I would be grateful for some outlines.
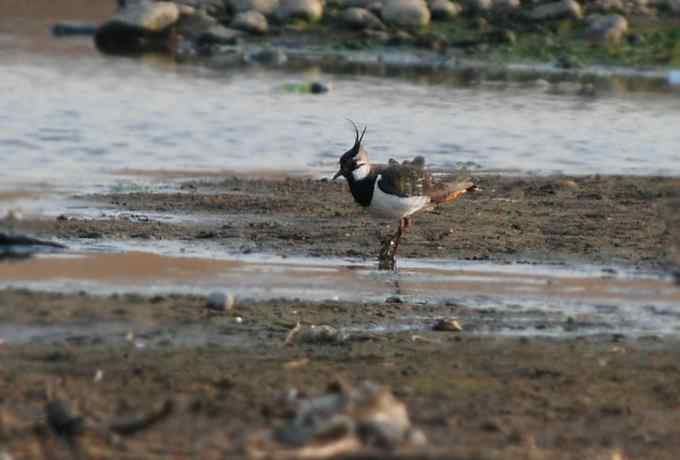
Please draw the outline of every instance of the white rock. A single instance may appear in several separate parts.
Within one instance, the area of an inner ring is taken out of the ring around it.
[[[298,18],[313,22],[319,20],[323,14],[323,5],[321,0],[281,0],[276,13],[280,20],[285,21]]]
[[[431,14],[432,20],[445,20],[450,19],[457,16],[461,13],[463,9],[461,5],[457,3],[454,3],[449,0],[429,0],[428,4]]]
[[[430,24],[431,15],[426,3],[422,0],[387,0],[384,4],[382,11],[383,20],[387,23],[395,26],[412,27],[424,26]]]
[[[610,15],[591,15],[587,18],[588,24],[588,28],[587,35],[590,40],[602,43],[615,43],[620,41],[628,30],[628,22],[625,17],[616,14]]]
[[[268,30],[268,25],[267,18],[261,13],[254,10],[238,13],[232,22],[231,27],[251,33],[258,34],[265,34]]]
[[[581,5],[574,0],[561,0],[559,1],[545,4],[535,7],[529,14],[530,18],[537,20],[547,20],[567,18],[580,19],[583,17],[583,11]]]
[[[232,9],[237,13],[252,10],[256,11],[266,16],[270,16],[276,11],[279,6],[279,0],[230,0],[229,3]]]
[[[350,28],[361,29],[384,29],[384,25],[380,19],[367,9],[356,7],[351,7],[343,11],[341,18],[342,22]]]
[[[176,23],[180,15],[179,9],[175,3],[171,2],[130,2],[122,9],[113,16],[109,23],[115,22],[152,32],[158,32]]]

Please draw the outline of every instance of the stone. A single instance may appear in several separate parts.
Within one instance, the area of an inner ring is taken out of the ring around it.
[[[180,16],[191,16],[195,14],[196,14],[197,10],[195,7],[187,5],[182,4],[178,4],[178,9]]]
[[[230,28],[220,25],[215,25],[199,35],[197,39],[197,43],[202,46],[205,45],[230,45],[237,44],[239,39],[242,35],[241,31]]]
[[[320,81],[313,81],[309,86],[309,92],[313,94],[324,94],[330,92],[332,89],[332,85],[329,83],[324,82]]]
[[[454,3],[449,0],[429,0],[428,4],[431,14],[432,20],[447,20],[460,15],[463,9],[461,5],[457,3]]]
[[[266,16],[272,16],[279,6],[279,0],[229,0],[229,4],[231,8],[235,13],[239,13],[252,10],[256,11]]]
[[[463,329],[459,322],[454,319],[440,319],[435,322],[432,328],[433,332],[434,331],[461,332]]]
[[[178,6],[181,8],[186,6],[198,11],[199,10],[210,14],[216,16],[222,16],[225,11],[225,0],[178,0]]]
[[[480,13],[490,11],[493,7],[493,0],[466,0],[465,5],[465,9],[476,13]]]
[[[568,19],[581,19],[583,16],[583,11],[581,5],[574,0],[561,0],[559,1],[540,5],[531,10],[528,14],[531,19],[539,21],[545,20]]]
[[[323,16],[323,5],[321,0],[281,0],[278,8],[276,12],[277,17],[282,21],[288,21],[294,19],[302,19],[311,22],[317,21]]]
[[[388,24],[403,27],[416,27],[425,26],[430,23],[431,15],[426,3],[422,0],[387,0],[382,9],[382,14],[383,20]]]
[[[350,7],[343,11],[341,18],[342,23],[351,28],[356,29],[376,29],[381,30],[385,28],[385,26],[379,18],[370,11],[364,8],[354,7]]]
[[[604,12],[619,11],[625,11],[625,5],[623,0],[596,0],[590,5],[589,9],[592,10]]]
[[[285,64],[287,62],[288,58],[285,52],[278,48],[265,48],[263,49],[254,51],[246,54],[244,58],[245,62],[251,64],[255,63],[265,65],[270,65],[277,66]]]
[[[206,32],[212,27],[218,25],[217,20],[202,11],[199,11],[194,14],[189,16],[181,16],[177,24],[177,31],[179,34],[188,38],[194,39]]]
[[[152,2],[144,1],[126,3],[110,20],[102,24],[97,30],[95,36],[95,44],[101,52],[113,54],[136,54],[146,52],[172,52],[174,45],[170,32],[173,26],[177,23],[180,16],[179,9],[175,3],[169,2]]]
[[[119,23],[126,26],[143,30],[149,32],[159,32],[167,28],[176,23],[180,15],[179,7],[174,2],[154,2],[142,1],[140,2],[129,2],[111,18],[110,22]]]
[[[520,0],[493,0],[492,8],[495,12],[500,13],[505,13],[518,10],[521,6]]]
[[[261,13],[254,10],[238,13],[231,24],[232,28],[255,34],[265,34],[268,30],[268,25],[267,18]]]
[[[586,34],[587,38],[593,42],[598,43],[617,43],[621,41],[628,29],[628,22],[626,18],[618,14],[602,15],[593,14],[587,17],[588,27]]]

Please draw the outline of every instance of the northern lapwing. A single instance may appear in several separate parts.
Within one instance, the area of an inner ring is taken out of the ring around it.
[[[395,257],[403,234],[411,224],[410,216],[420,211],[432,209],[437,206],[455,201],[467,192],[478,191],[477,186],[470,180],[458,182],[435,182],[430,171],[425,168],[425,159],[419,155],[411,161],[398,162],[390,158],[389,164],[371,164],[362,143],[367,127],[360,134],[357,126],[352,122],[355,132],[355,141],[353,146],[340,157],[340,169],[334,176],[333,181],[342,175],[348,182],[350,191],[356,203],[366,208],[375,217],[398,219],[399,225],[396,234],[383,244],[379,260],[381,269],[395,269]]]

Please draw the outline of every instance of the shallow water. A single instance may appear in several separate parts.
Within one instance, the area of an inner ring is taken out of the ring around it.
[[[207,258],[195,247],[188,252],[182,251],[179,244],[162,243],[156,246],[157,253],[141,252],[117,252],[113,246],[96,248],[101,252],[76,253],[41,256],[30,260],[0,265],[0,287],[26,287],[40,290],[99,293],[133,292],[149,295],[161,293],[207,294],[216,290],[226,290],[241,299],[269,300],[279,298],[293,298],[309,301],[382,302],[394,295],[404,302],[426,305],[462,305],[479,315],[492,314],[493,321],[476,321],[472,333],[550,335],[590,335],[605,332],[610,333],[672,335],[680,334],[680,288],[662,274],[615,267],[573,265],[501,264],[486,262],[439,261],[411,259],[403,260],[398,274],[375,271],[374,263],[350,259],[326,259],[284,258],[259,254],[236,257]],[[369,323],[355,330],[382,332],[398,330],[418,330],[429,326],[432,316],[418,314],[417,308],[398,320],[373,326]],[[564,327],[576,319],[578,327]]]
[[[51,7],[42,0],[36,8],[13,6],[15,16],[0,17],[0,126],[0,217],[13,208],[51,218],[62,213],[87,218],[108,217],[121,211],[70,200],[67,195],[103,191],[176,191],[178,178],[241,171],[328,174],[334,172],[338,157],[354,140],[348,117],[369,126],[365,146],[374,161],[425,155],[433,166],[443,168],[466,167],[476,171],[531,173],[680,175],[680,95],[675,91],[604,92],[595,97],[578,95],[578,86],[563,91],[544,82],[462,82],[436,78],[384,78],[341,70],[325,73],[315,66],[273,70],[257,67],[218,69],[202,65],[182,65],[154,56],[137,59],[111,58],[97,54],[89,39],[56,40],[48,36],[48,28],[56,19],[97,20],[110,14],[110,5],[93,8],[71,1],[72,10]],[[206,293],[215,289],[228,289],[245,298],[297,297],[311,300],[382,301],[393,294],[417,304],[459,302],[478,310],[513,311],[514,315],[500,328],[485,325],[475,332],[555,334],[555,330],[537,330],[531,316],[536,310],[564,321],[570,314],[588,318],[585,333],[616,330],[631,333],[677,334],[680,330],[680,290],[662,275],[592,266],[508,265],[403,259],[399,275],[380,273],[363,261],[340,259],[283,259],[264,254],[213,259],[214,249],[163,241],[140,247],[105,240],[96,244],[68,242],[78,253],[0,265],[0,285],[62,290]],[[333,91],[320,96],[288,92],[286,84],[320,79],[332,83]],[[416,330],[423,327],[423,317],[411,316],[389,325],[366,326],[366,330]],[[193,221],[200,217],[144,213],[144,217],[169,222]],[[130,265],[141,269],[131,274]]]
[[[0,102],[0,160],[5,165],[0,173],[3,188],[34,187],[36,183],[74,191],[116,181],[110,172],[128,168],[154,171],[160,169],[197,171],[271,169],[329,174],[336,165],[338,156],[352,143],[353,135],[347,117],[369,126],[365,147],[376,161],[422,154],[437,167],[468,166],[525,172],[680,174],[679,132],[675,128],[680,122],[680,97],[643,94],[586,99],[578,96],[553,95],[536,88],[488,89],[427,85],[395,79],[387,80],[370,77],[319,75],[321,79],[333,81],[334,91],[324,96],[286,93],[283,84],[310,78],[306,74],[257,70],[221,71],[198,67],[177,67],[168,62],[132,60],[85,56],[78,59],[33,57],[19,62],[5,62],[0,88],[4,95]]]
[[[270,71],[259,67],[216,69],[201,65],[178,65],[167,59],[151,56],[139,59],[112,58],[97,54],[89,38],[62,40],[49,38],[48,25],[65,12],[37,14],[48,9],[15,8],[16,18],[6,17],[0,20],[0,63],[4,69],[0,78],[0,163],[0,192],[20,190],[58,192],[90,191],[113,186],[123,179],[120,170],[189,170],[195,173],[261,169],[329,175],[336,167],[338,156],[352,144],[353,134],[348,118],[369,126],[365,146],[375,161],[423,155],[437,168],[466,167],[516,172],[562,172],[572,174],[680,174],[680,130],[680,94],[672,92],[608,92],[600,97],[578,96],[573,88],[561,94],[552,86],[518,83],[456,84],[436,79],[383,78],[347,73],[326,74],[314,67]],[[287,92],[286,84],[319,79],[332,83],[333,91],[319,96]],[[107,16],[111,5],[90,9],[75,5],[67,18],[75,19],[81,9],[86,20]],[[156,177],[136,176],[138,183],[155,183]]]

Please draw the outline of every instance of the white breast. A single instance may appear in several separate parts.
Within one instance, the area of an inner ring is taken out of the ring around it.
[[[399,219],[410,215],[426,207],[431,201],[428,196],[400,197],[384,193],[378,185],[382,177],[379,174],[375,182],[373,196],[368,209],[371,214],[381,217]]]

